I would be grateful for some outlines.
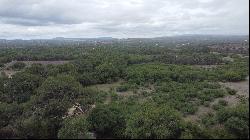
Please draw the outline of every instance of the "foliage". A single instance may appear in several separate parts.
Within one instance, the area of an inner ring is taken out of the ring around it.
[[[87,119],[90,124],[91,128],[96,132],[98,136],[106,137],[113,136],[111,137],[116,137],[118,138],[123,136],[122,132],[123,132],[125,125],[125,119],[123,113],[120,109],[120,108],[115,105],[102,105],[104,106],[99,106],[94,109],[89,115]]]
[[[70,138],[95,138],[95,133],[98,138],[170,138],[174,139],[181,138],[199,139],[212,138],[248,138],[249,122],[249,102],[246,97],[237,95],[235,90],[221,86],[220,82],[237,82],[245,79],[249,72],[249,61],[246,48],[232,51],[224,50],[221,46],[225,44],[225,40],[221,41],[215,40],[211,41],[205,40],[198,42],[194,41],[187,45],[179,46],[179,43],[185,41],[181,39],[176,42],[171,42],[157,38],[156,40],[140,39],[130,39],[113,41],[108,43],[78,41],[74,42],[63,41],[53,42],[43,40],[38,43],[20,41],[24,43],[18,43],[18,47],[8,44],[11,48],[0,48],[0,138],[22,138],[26,139],[37,138],[41,139]],[[235,96],[240,99],[240,105],[232,107],[225,100],[220,100],[215,105],[213,102],[228,95]],[[39,61],[66,61],[66,64],[33,64],[26,67],[19,61]],[[199,106],[204,106],[215,109],[210,113],[199,116]],[[182,118],[188,117],[193,114],[201,119],[191,123]],[[13,72],[9,65],[16,61],[18,62],[12,66],[14,70],[19,71],[10,78],[4,73]],[[79,107],[71,117],[67,116],[69,110],[74,104]],[[209,47],[216,45],[220,47],[214,50]],[[120,85],[112,83],[117,81],[123,81]],[[234,60],[228,62],[225,58]],[[236,53],[245,54],[241,56]],[[83,112],[79,111],[80,107]],[[220,53],[212,52],[219,51]]]
[[[241,104],[235,107],[227,108],[226,108],[219,111],[217,115],[218,120],[220,123],[224,123],[227,130],[231,133],[236,135],[237,137],[242,138],[247,138],[249,134],[249,109],[247,104]]]
[[[3,98],[3,101],[11,103],[11,102],[15,102],[22,103],[28,101],[30,97],[31,96],[35,94],[35,90],[41,83],[43,79],[38,76],[24,72],[22,72],[14,75],[12,79],[8,80],[6,84],[5,91],[6,93]]]
[[[89,134],[88,133],[88,123],[84,117],[78,116],[80,117],[68,118],[63,121],[63,125],[61,129],[59,130],[58,134],[58,138],[63,139],[86,139],[91,138]]]
[[[65,75],[59,75],[55,77],[48,77],[38,89],[37,91],[39,95],[44,100],[54,99],[61,100],[65,99],[68,100],[72,100],[77,97],[80,93],[81,87],[79,83],[71,76]]]
[[[162,107],[158,107],[149,105],[146,105],[141,107],[141,109],[131,115],[127,122],[126,133],[127,136],[134,139],[137,138],[166,138],[177,138],[180,134],[181,130],[181,119],[177,112],[176,112],[172,109],[166,106]]]
[[[10,67],[14,70],[19,70],[23,69],[26,65],[25,63],[21,62],[17,62],[15,63]]]

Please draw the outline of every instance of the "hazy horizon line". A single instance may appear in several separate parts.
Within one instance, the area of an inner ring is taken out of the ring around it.
[[[144,39],[157,38],[166,37],[170,37],[187,36],[249,36],[249,34],[181,34],[177,35],[170,35],[162,36],[146,37],[120,37],[108,36],[104,36],[88,37],[73,37],[59,36],[44,38],[34,38],[36,37],[32,38],[1,38],[0,36],[0,40],[51,40],[59,38],[72,39],[93,39],[104,38],[121,39],[141,39],[139,38]]]

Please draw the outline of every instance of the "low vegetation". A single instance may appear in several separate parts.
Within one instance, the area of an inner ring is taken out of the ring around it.
[[[72,138],[76,139],[93,138],[146,138],[150,139],[159,138],[179,139],[196,138],[249,138],[249,105],[248,100],[243,100],[232,106],[223,98],[229,96],[238,96],[236,90],[222,86],[219,82],[236,82],[245,80],[249,72],[249,58],[236,57],[223,51],[218,54],[212,54],[205,45],[184,48],[158,47],[152,47],[148,44],[143,47],[122,47],[117,44],[113,46],[106,46],[98,47],[94,46],[78,47],[74,46],[68,47],[45,47],[37,48],[29,47],[0,49],[0,67],[4,68],[6,63],[17,60],[10,68],[17,72],[10,78],[0,75],[0,138],[22,138],[26,139],[41,138]],[[41,60],[45,61],[70,60],[68,63],[57,65],[50,64],[46,65],[34,64],[27,66],[23,63],[18,61],[27,61]],[[200,107],[205,107],[211,109],[200,117],[198,112]],[[197,67],[193,65],[219,65],[212,68]],[[106,83],[106,91],[95,87]],[[232,57],[234,61],[226,61],[222,58],[226,56]],[[191,116],[197,116],[196,120],[187,120]],[[73,105],[72,115],[67,114]],[[217,103],[212,104],[216,99],[221,99]]]

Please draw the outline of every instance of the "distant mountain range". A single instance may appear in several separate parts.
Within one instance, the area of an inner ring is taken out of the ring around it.
[[[164,37],[146,38],[125,38],[121,39],[110,37],[88,38],[72,38],[58,37],[50,39],[32,39],[28,40],[16,39],[14,40],[0,39],[0,48],[11,47],[39,47],[54,46],[58,47],[69,46],[89,46],[112,45],[117,44],[115,45],[130,46],[146,46],[144,45],[151,46],[173,46],[188,45],[186,46],[201,45],[199,44],[207,45],[223,43],[242,43],[246,45],[248,45],[249,41],[249,36],[247,35],[193,35],[181,35],[177,36],[168,36]]]
[[[54,40],[71,41],[106,41],[123,40],[159,40],[176,40],[174,39],[181,40],[179,39],[184,40],[202,40],[227,39],[249,39],[249,35],[212,35],[194,34],[183,34],[185,35],[169,36],[156,37],[150,38],[124,38],[120,39],[112,37],[107,37],[89,38],[71,38],[61,37],[57,37],[50,39],[27,39],[29,40]],[[26,39],[11,39],[14,40],[19,41],[26,40]],[[9,39],[0,39],[0,41],[7,40]]]

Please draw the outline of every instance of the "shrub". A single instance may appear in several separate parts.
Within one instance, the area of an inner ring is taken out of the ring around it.
[[[94,109],[89,115],[87,119],[90,124],[91,129],[95,131],[96,132],[98,137],[122,137],[123,135],[122,133],[124,129],[125,125],[125,118],[121,110],[115,105],[102,105],[104,106],[99,106]]]
[[[195,123],[187,122],[183,124],[183,127],[182,132],[180,138],[183,139],[207,139],[211,137],[209,132],[207,131],[205,131],[207,130],[199,125],[200,124]]]
[[[208,127],[209,126],[211,126],[217,123],[217,121],[215,115],[212,113],[208,113],[204,115],[201,117],[201,120],[202,124],[203,124]]]
[[[132,114],[127,121],[127,127],[125,131],[126,135],[131,138],[135,139],[136,138],[142,138],[151,139],[158,138],[156,139],[171,138],[177,138],[180,136],[181,128],[181,121],[180,117],[174,110],[170,108],[165,106],[163,107],[157,107],[150,105],[145,105],[137,111]]]
[[[241,104],[234,107],[233,107],[222,109],[218,112],[216,116],[218,121],[223,124],[224,124],[226,128],[229,132],[230,133],[234,134],[238,138],[248,138],[249,134],[249,108],[247,104]]]
[[[61,139],[83,139],[90,138],[90,136],[88,132],[88,123],[84,117],[80,116],[72,118],[66,118],[68,119],[64,120],[62,128],[59,130],[58,134],[58,138]]]
[[[226,130],[227,129],[231,132],[235,133],[238,137],[239,135],[239,138],[247,138],[249,135],[249,124],[246,123],[246,121],[241,119],[237,117],[230,117],[225,123]]]
[[[21,62],[17,62],[10,67],[15,70],[19,70],[23,69],[26,65],[25,63]]]
[[[226,87],[226,91],[229,93],[227,94],[234,95],[238,92],[236,90]]]
[[[224,108],[224,106],[219,104],[215,104],[211,107],[215,110],[219,110],[223,108]]]
[[[0,70],[3,66],[4,68],[4,63],[0,63]]]
[[[124,85],[122,85],[116,88],[117,93],[118,92],[124,92],[128,90],[128,86]]]
[[[218,103],[219,105],[226,106],[228,105],[228,102],[224,100],[219,100]]]
[[[205,100],[204,105],[205,107],[209,107],[210,106],[210,102],[206,101]]]

